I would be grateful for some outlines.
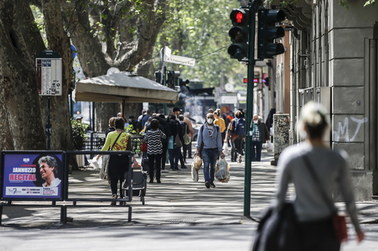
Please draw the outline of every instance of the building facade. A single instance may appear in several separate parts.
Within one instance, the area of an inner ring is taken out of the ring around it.
[[[282,41],[287,49],[286,53],[276,57],[272,72],[275,76],[273,82],[272,106],[276,106],[277,112],[288,113],[290,117],[290,136],[292,143],[299,142],[299,138],[295,126],[300,108],[310,100],[319,102],[326,106],[329,112],[331,125],[329,137],[330,145],[335,149],[345,149],[349,154],[357,200],[370,200],[373,194],[378,194],[378,173],[377,169],[378,157],[378,101],[378,4],[363,7],[365,1],[358,0],[348,1],[343,6],[336,0],[315,0],[311,1],[299,1],[292,5],[281,6],[287,15],[289,21],[286,25],[286,35]]]

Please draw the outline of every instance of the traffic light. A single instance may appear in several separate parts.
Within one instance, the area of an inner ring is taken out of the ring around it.
[[[265,58],[271,58],[276,55],[284,53],[285,49],[282,43],[276,43],[273,41],[277,38],[283,37],[285,34],[283,27],[276,27],[276,23],[285,20],[285,15],[282,10],[274,9],[259,9],[258,14],[258,59],[262,60]]]
[[[237,59],[241,61],[248,56],[248,40],[249,16],[249,9],[245,8],[241,8],[237,9],[233,9],[230,14],[230,18],[232,22],[232,27],[229,31],[229,35],[231,39],[232,43],[228,48],[228,52],[231,58]]]
[[[162,83],[162,73],[159,69],[159,71],[155,71],[154,76],[155,74],[155,81],[159,83]]]
[[[179,85],[179,81],[180,71],[168,71],[167,74],[167,86],[174,89],[174,88],[176,88],[174,87]]]

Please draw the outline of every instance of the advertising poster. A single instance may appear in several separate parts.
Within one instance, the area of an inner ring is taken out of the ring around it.
[[[56,200],[62,200],[64,170],[63,155],[62,153],[55,153],[48,152],[44,153],[3,153],[2,165],[2,199],[34,199],[47,200],[51,199]]]

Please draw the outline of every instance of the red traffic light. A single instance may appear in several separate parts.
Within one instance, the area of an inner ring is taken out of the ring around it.
[[[248,25],[248,19],[247,12],[243,9],[233,9],[230,14],[230,18],[234,26],[235,25],[242,25],[240,26]]]
[[[235,16],[235,19],[237,23],[243,23],[244,15],[239,11],[238,11]]]

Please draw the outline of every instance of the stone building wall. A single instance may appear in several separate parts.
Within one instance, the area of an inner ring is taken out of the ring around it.
[[[356,198],[362,200],[371,199],[373,183],[372,172],[375,168],[376,160],[372,163],[369,159],[377,157],[371,155],[369,150],[371,143],[369,139],[370,110],[378,108],[372,106],[373,101],[369,97],[370,89],[373,83],[369,82],[368,73],[369,67],[366,63],[366,59],[369,55],[369,45],[366,41],[373,39],[373,24],[378,21],[378,6],[363,7],[364,1],[350,1],[348,7],[341,6],[337,0],[330,1],[319,1],[313,7],[311,38],[310,44],[311,52],[311,81],[313,89],[313,99],[323,103],[329,103],[331,122],[331,144],[334,149],[344,149],[349,153],[352,173],[356,189]],[[321,90],[329,87],[328,95],[322,94]]]

